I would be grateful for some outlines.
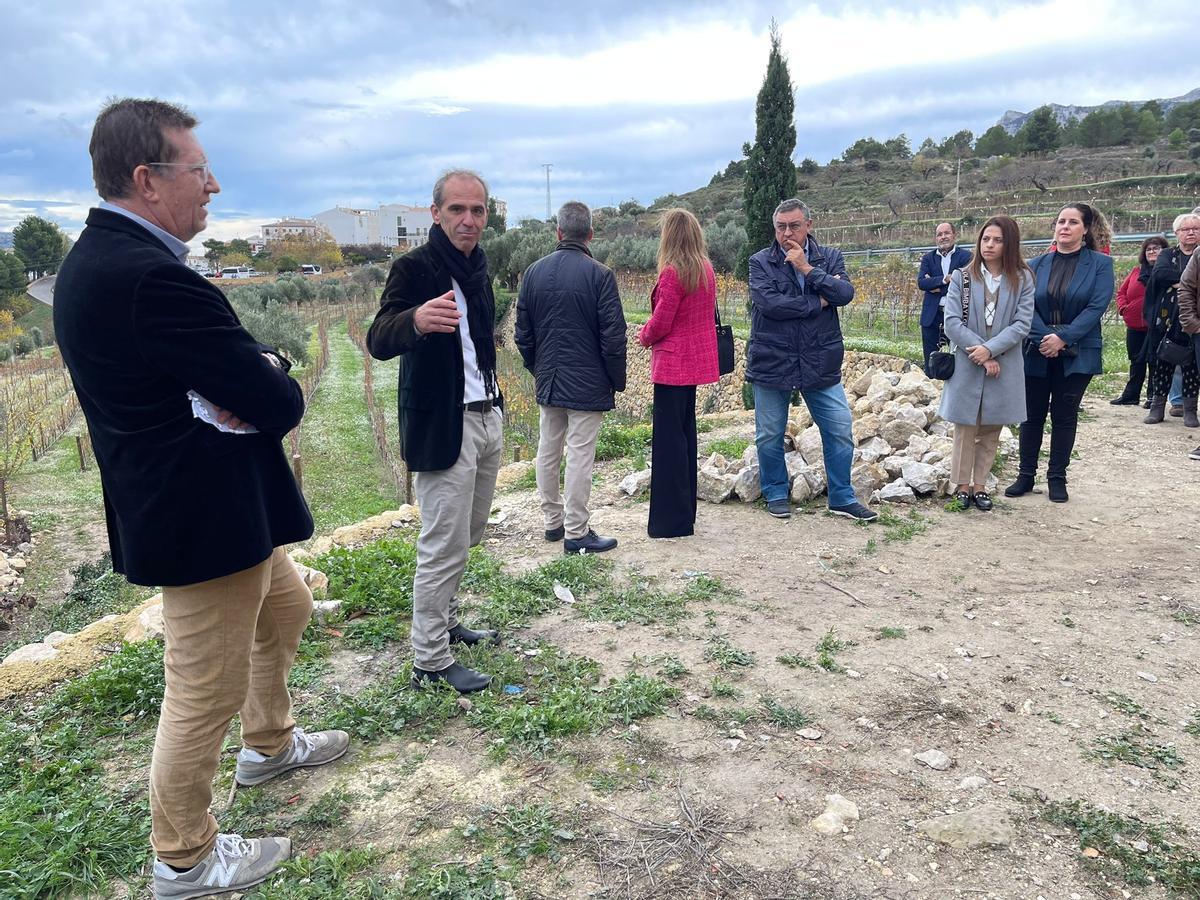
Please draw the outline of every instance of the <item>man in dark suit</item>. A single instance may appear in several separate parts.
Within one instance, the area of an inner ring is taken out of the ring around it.
[[[296,767],[324,764],[344,754],[349,740],[344,732],[305,733],[292,718],[286,679],[311,612],[312,596],[282,547],[311,536],[314,524],[281,448],[280,438],[299,423],[305,403],[283,357],[245,332],[223,293],[185,265],[188,242],[206,226],[206,204],[220,189],[193,130],[197,122],[185,109],[155,100],[124,99],[107,104],[96,120],[90,146],[95,184],[104,202],[89,213],[85,229],[59,271],[54,308],[55,332],[89,427],[101,477],[113,568],[138,585],[163,585],[166,684],[150,775],[154,891],[158,898],[199,897],[261,883],[291,852],[288,838],[247,839],[219,832],[210,808],[212,780],[229,722],[240,711],[243,743],[235,768],[238,782],[255,785]]]
[[[496,382],[495,303],[486,257],[478,244],[487,220],[488,190],[482,178],[473,172],[458,170],[445,173],[434,185],[431,210],[434,221],[427,242],[395,260],[381,298],[381,307],[366,337],[370,354],[381,361],[399,356],[398,418],[401,454],[413,473],[422,522],[413,590],[413,620],[411,637],[414,654],[413,687],[420,688],[428,682],[444,681],[462,693],[483,690],[492,676],[456,663],[450,645],[497,641],[496,631],[474,631],[459,623],[457,590],[465,569],[469,548],[480,543],[489,514],[502,451],[502,399]]]
[[[930,353],[937,349],[943,326],[943,303],[950,280],[950,273],[967,265],[972,257],[971,251],[956,246],[956,233],[953,224],[945,222],[938,225],[935,234],[936,247],[921,258],[918,279],[918,287],[925,292],[920,320],[923,349],[923,358],[927,367]]]

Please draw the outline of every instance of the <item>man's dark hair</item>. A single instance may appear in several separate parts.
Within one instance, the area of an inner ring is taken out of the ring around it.
[[[199,121],[183,107],[155,99],[122,98],[109,100],[102,109],[95,122],[89,148],[93,163],[93,177],[98,194],[105,200],[127,198],[133,189],[132,172],[137,166],[157,162],[174,162],[175,149],[164,133],[166,129],[193,129]]]
[[[592,222],[591,211],[584,203],[577,201],[569,201],[560,208],[557,218],[557,227],[562,233],[564,239],[575,241],[586,241],[592,230]]]

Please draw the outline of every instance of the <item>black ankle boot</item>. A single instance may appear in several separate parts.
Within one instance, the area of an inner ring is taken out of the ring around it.
[[[1047,485],[1048,498],[1051,502],[1062,503],[1068,502],[1069,498],[1065,478],[1048,478]]]
[[[418,690],[430,683],[444,681],[460,693],[466,694],[483,690],[492,682],[492,676],[469,668],[458,663],[454,663],[439,671],[425,671],[414,666],[411,681],[412,688]]]
[[[1015,481],[1005,489],[1004,493],[1006,497],[1018,497],[1028,493],[1034,488],[1034,474],[1020,473]]]
[[[457,643],[469,646],[473,646],[479,643],[484,642],[495,644],[499,643],[499,632],[494,630],[472,630],[459,623],[448,630],[449,642],[453,644]]]

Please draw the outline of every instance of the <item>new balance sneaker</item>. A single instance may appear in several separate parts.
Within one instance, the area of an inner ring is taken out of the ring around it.
[[[163,862],[156,860],[153,867],[153,889],[156,900],[181,900],[243,890],[266,880],[291,855],[291,840],[285,837],[272,837],[246,840],[237,834],[218,834],[216,843],[210,854],[189,870],[179,873]]]
[[[308,734],[297,725],[293,730],[291,746],[275,756],[267,757],[249,748],[243,747],[238,753],[235,776],[238,785],[249,786],[260,784],[295,768],[319,766],[340,758],[348,749],[349,736],[344,731],[325,731]]]
[[[1188,458],[1192,460],[1200,460],[1200,446],[1196,448],[1188,454]]]
[[[829,506],[828,511],[832,514],[852,519],[861,522],[870,522],[875,520],[879,517],[877,512],[856,501],[843,506]]]

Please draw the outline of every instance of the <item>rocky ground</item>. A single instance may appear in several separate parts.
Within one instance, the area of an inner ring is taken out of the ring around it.
[[[621,467],[607,469],[595,490],[593,526],[622,542],[611,556],[616,564],[673,585],[703,571],[741,589],[741,597],[670,628],[584,624],[568,614],[541,620],[535,634],[600,661],[610,676],[672,655],[686,666],[683,701],[668,717],[648,721],[637,736],[654,774],[641,790],[604,800],[611,821],[680,820],[680,800],[736,826],[719,853],[731,880],[713,889],[718,896],[949,897],[1108,897],[1134,891],[1073,828],[1043,818],[1057,804],[1079,799],[1127,817],[1197,827],[1198,712],[1197,628],[1200,624],[1195,525],[1200,465],[1185,458],[1200,436],[1172,420],[1153,428],[1140,424],[1140,411],[1089,398],[1070,475],[1071,503],[1051,505],[1043,492],[998,504],[994,513],[947,512],[940,501],[917,503],[868,528],[824,515],[817,501],[787,522],[772,519],[754,503],[701,504],[694,538],[658,541],[645,536],[646,506],[617,490]],[[542,520],[531,492],[510,492],[497,498],[505,520],[488,540],[491,549],[520,566],[536,566],[561,550],[541,540]],[[802,730],[742,721],[737,710],[757,705],[761,695],[804,709],[814,719]],[[730,675],[704,656],[717,633],[754,659]],[[751,435],[749,423],[737,420],[700,439]],[[832,672],[820,668],[818,646],[833,629]],[[593,875],[578,884],[581,897],[612,879]],[[733,686],[735,697],[714,698],[714,676]],[[1155,849],[1132,836],[1133,855]]]

